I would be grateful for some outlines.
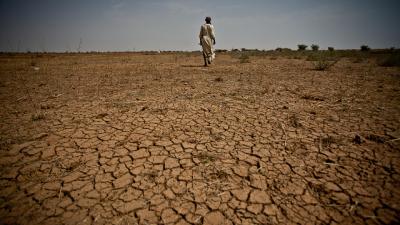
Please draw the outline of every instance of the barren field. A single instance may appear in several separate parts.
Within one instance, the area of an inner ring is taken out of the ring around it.
[[[0,55],[0,224],[277,224],[399,224],[400,218],[400,69],[395,67],[378,67],[373,57],[357,62],[350,58],[342,58],[327,71],[315,71],[313,62],[300,58],[262,56],[250,56],[249,63],[239,63],[239,59],[226,53],[217,55],[216,63],[207,68],[202,67],[202,55],[191,53],[151,54],[129,53],[111,53],[107,54],[37,54]]]

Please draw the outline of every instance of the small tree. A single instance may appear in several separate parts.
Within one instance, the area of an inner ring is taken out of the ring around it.
[[[319,50],[319,46],[314,44],[312,44],[311,47],[313,51],[318,51]]]
[[[303,44],[299,44],[298,46],[298,50],[301,51],[306,50],[308,46]]]
[[[334,47],[328,47],[329,52],[330,51],[334,51]]]
[[[367,45],[363,45],[360,47],[361,51],[369,51],[370,49],[371,48]]]

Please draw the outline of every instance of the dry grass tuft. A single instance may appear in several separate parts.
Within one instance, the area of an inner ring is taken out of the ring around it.
[[[239,58],[241,64],[242,63],[250,63],[250,58],[248,54],[243,54],[245,53],[241,54]]]
[[[32,121],[36,121],[45,119],[45,117],[44,113],[40,112],[38,112],[34,113],[31,117],[31,119]]]
[[[223,78],[219,77],[218,77],[214,79],[214,81],[219,82],[223,82]]]

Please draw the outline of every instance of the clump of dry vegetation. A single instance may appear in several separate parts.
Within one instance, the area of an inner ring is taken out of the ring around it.
[[[329,61],[325,59],[321,59],[317,61],[316,61],[314,65],[315,70],[322,71],[326,70],[333,66],[338,61]]]
[[[296,114],[292,114],[289,118],[289,123],[292,127],[297,128],[301,127],[302,125],[299,120],[299,119]]]
[[[244,53],[242,53],[239,58],[241,64],[242,63],[250,63],[250,58],[248,54]]]
[[[197,157],[202,163],[206,164],[212,162],[214,162],[216,159],[217,158],[213,155],[209,153],[204,152],[200,153]]]
[[[32,114],[31,119],[33,121],[43,120],[45,117],[44,113],[40,112],[35,112],[37,113]]]
[[[320,71],[322,71],[327,70],[338,62],[340,58],[332,52],[315,52],[318,50],[314,50],[314,52],[310,52],[306,59],[308,61],[313,61],[314,63],[314,69]]]
[[[355,55],[355,57],[354,55],[351,61],[354,63],[363,63],[366,59],[366,57],[364,56],[359,55]]]
[[[217,82],[222,82],[223,80],[223,78],[222,77],[218,77],[213,80]]]
[[[329,135],[325,137],[321,137],[319,141],[320,141],[319,146],[320,144],[320,148],[325,148],[329,147],[333,144],[341,144],[343,141],[341,137],[339,136],[333,136]]]
[[[393,53],[395,54],[391,54],[388,56],[377,61],[379,66],[388,67],[399,67],[400,65],[400,53]]]

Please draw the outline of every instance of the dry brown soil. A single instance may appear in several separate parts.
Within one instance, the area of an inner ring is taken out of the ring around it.
[[[202,56],[194,54],[163,54],[153,55],[120,53],[116,54],[0,55],[0,224],[347,224],[394,224],[400,221],[400,69],[378,67],[372,58],[358,64],[349,59],[342,59],[327,71],[315,71],[312,63],[303,59],[271,58],[267,56],[250,57],[250,63],[238,63],[239,59],[226,54],[218,55],[215,64],[207,68],[202,67]]]

